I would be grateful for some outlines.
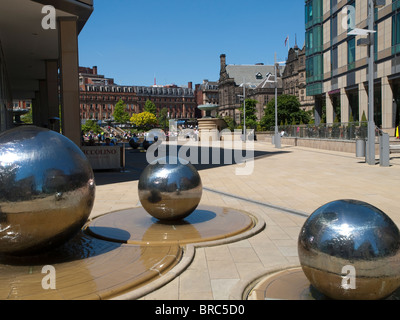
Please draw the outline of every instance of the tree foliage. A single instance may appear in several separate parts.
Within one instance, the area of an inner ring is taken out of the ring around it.
[[[233,118],[229,116],[226,116],[223,118],[227,124],[229,129],[232,131],[234,131],[236,128],[236,123],[234,119],[235,118]]]
[[[165,131],[169,126],[168,113],[168,109],[165,107],[161,109],[158,118],[158,123],[163,130]]]
[[[26,114],[21,116],[21,121],[27,124],[32,124],[33,122],[32,108],[30,108],[29,112]]]
[[[156,105],[150,100],[148,99],[145,104],[144,109],[144,111],[151,113],[155,115],[156,115],[157,111]]]
[[[87,132],[94,131],[92,132],[97,133],[101,132],[101,128],[97,123],[96,121],[92,120],[87,120],[86,123],[81,126],[81,129],[83,132]]]
[[[115,122],[120,123],[127,123],[129,120],[129,113],[125,111],[126,109],[126,105],[123,100],[119,100],[115,106],[113,115]]]
[[[245,100],[246,112],[246,127],[251,128],[255,128],[257,125],[256,104],[257,106],[258,101],[253,99],[247,99]],[[243,104],[241,108],[239,108],[239,109],[241,113],[241,124],[243,127],[244,123],[244,111]]]
[[[157,120],[156,116],[152,113],[145,111],[144,112],[137,114],[132,114],[134,115],[130,118],[130,122],[140,129],[143,130],[147,130],[151,128],[157,124]]]
[[[278,123],[304,124],[308,124],[311,118],[310,113],[305,111],[301,109],[301,104],[296,96],[288,95],[282,95],[278,97],[277,105],[278,113]],[[265,114],[261,121],[261,126],[265,128],[266,130],[270,130],[270,128],[275,126],[275,98],[269,102],[264,110]]]

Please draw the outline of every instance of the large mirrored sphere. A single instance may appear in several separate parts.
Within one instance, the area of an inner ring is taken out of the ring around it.
[[[167,157],[155,161],[147,166],[141,175],[138,187],[139,198],[144,209],[152,216],[160,220],[180,220],[190,215],[196,208],[201,200],[202,192],[202,182],[199,174],[193,165],[181,159],[174,157]]]
[[[13,129],[0,134],[0,253],[4,254],[21,255],[32,254],[50,249],[65,242],[77,233],[87,220],[92,210],[95,194],[95,183],[92,169],[86,157],[79,148],[71,140],[56,132],[33,126],[25,126]]]
[[[364,202],[352,200],[339,200],[327,204],[316,210],[307,220],[301,230],[298,242],[298,254],[303,271],[312,285],[321,292],[332,299],[373,300],[382,299],[387,297],[400,287],[400,233],[398,228],[387,215],[375,207]]]

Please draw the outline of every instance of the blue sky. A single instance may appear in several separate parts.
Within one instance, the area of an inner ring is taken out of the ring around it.
[[[205,79],[216,82],[219,77],[219,57],[223,52],[227,57],[227,64],[253,64],[258,63],[273,64],[275,51],[279,62],[286,59],[288,49],[285,45],[285,39],[289,35],[289,44],[293,47],[296,33],[298,45],[303,46],[305,37],[304,16],[304,0],[282,0],[278,1],[266,0],[155,0],[151,1],[123,0],[94,0],[94,11],[79,37],[79,64],[86,67],[98,66],[98,72],[114,79],[117,84],[153,86],[155,76],[159,85],[173,84],[186,85],[190,80],[193,84],[200,83]]]

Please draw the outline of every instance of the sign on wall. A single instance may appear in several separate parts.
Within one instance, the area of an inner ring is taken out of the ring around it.
[[[93,170],[100,169],[119,169],[124,167],[124,148],[119,146],[91,146],[89,147],[82,147],[82,150],[88,159],[91,165]]]

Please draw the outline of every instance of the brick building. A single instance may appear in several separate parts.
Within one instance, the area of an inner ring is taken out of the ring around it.
[[[195,114],[197,105],[191,81],[186,87],[179,87],[175,85],[159,86],[128,86],[115,84],[114,79],[105,77],[97,73],[97,67],[89,68],[80,67],[80,102],[81,118],[83,121],[87,120],[110,121],[114,112],[115,106],[119,100],[123,100],[126,105],[126,111],[132,116],[131,114],[143,112],[146,101],[151,100],[156,106],[158,113],[163,108],[167,108],[168,112],[170,118],[195,118]]]
[[[197,84],[195,85],[195,89],[196,101],[197,105],[210,104],[212,104],[219,105],[219,101],[218,82],[214,81],[205,80],[204,79],[202,84]],[[200,117],[205,116],[205,112],[203,110],[203,113],[199,110],[196,112],[197,118],[202,118]]]

